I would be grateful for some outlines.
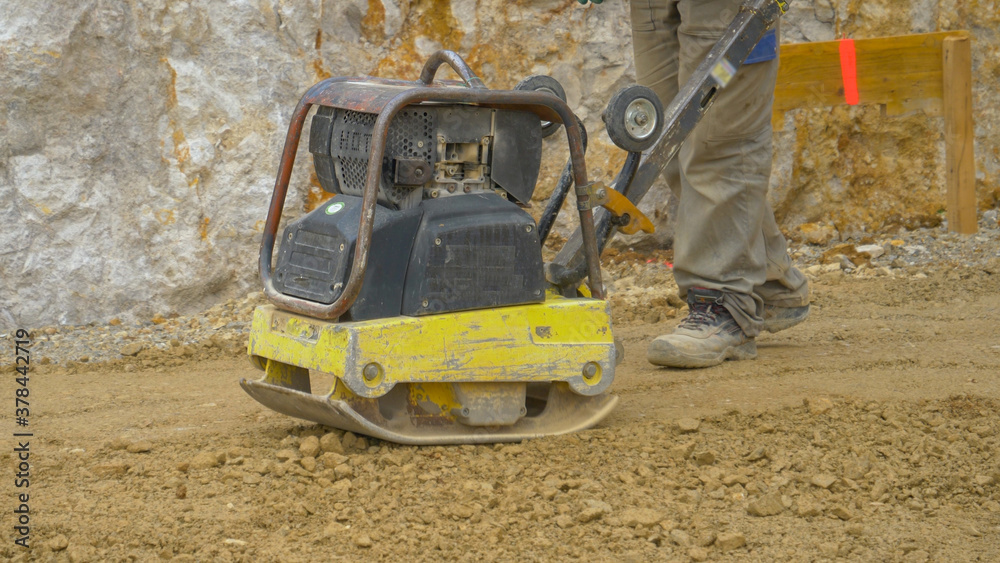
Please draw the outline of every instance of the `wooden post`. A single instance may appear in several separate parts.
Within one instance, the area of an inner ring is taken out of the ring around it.
[[[971,72],[971,43],[968,37],[948,37],[943,40],[943,110],[945,125],[947,208],[948,227],[950,231],[965,234],[977,233],[977,203],[975,191],[974,126],[972,115]]]

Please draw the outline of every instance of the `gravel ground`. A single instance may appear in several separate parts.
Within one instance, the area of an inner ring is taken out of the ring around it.
[[[60,481],[32,495],[40,524],[31,553],[0,545],[0,555],[11,560],[85,561],[130,560],[217,561],[309,561],[334,558],[352,561],[700,561],[994,561],[1000,512],[997,403],[985,398],[962,397],[914,403],[815,398],[802,405],[767,412],[646,421],[517,444],[421,448],[382,443],[265,413],[251,418],[229,401],[225,410],[202,404],[183,418],[186,427],[174,429],[181,404],[130,387],[118,398],[129,419],[123,436],[95,435],[109,406],[86,396],[75,413],[59,415],[51,424],[77,423],[41,451],[40,473],[60,475]],[[140,396],[150,421],[137,427],[131,407]],[[169,372],[148,379],[181,377]]]
[[[626,349],[613,386],[620,406],[596,429],[504,446],[402,447],[318,426],[269,411],[248,397],[236,382],[255,373],[245,358],[246,324],[262,296],[256,293],[191,317],[156,318],[137,326],[113,325],[35,330],[39,355],[50,360],[32,375],[32,551],[0,543],[0,561],[309,561],[338,558],[351,561],[719,561],[995,561],[1000,549],[1000,402],[1000,283],[996,228],[968,238],[933,229],[816,246],[792,245],[798,263],[812,280],[813,316],[794,330],[760,336],[760,358],[701,370],[659,370],[644,360],[647,340],[684,312],[672,286],[669,252],[609,252],[606,263],[618,336]],[[15,454],[8,448],[0,462],[12,467]],[[13,499],[13,479],[0,492]]]
[[[165,313],[138,324],[126,325],[115,319],[106,324],[32,327],[35,340],[34,355],[40,363],[66,364],[113,361],[134,357],[170,362],[172,357],[179,361],[222,349],[237,354],[243,351],[254,307],[265,302],[262,292],[252,292],[242,299],[229,301],[196,315],[180,316]],[[832,241],[823,246],[793,241],[791,251],[794,262],[815,282],[837,275],[864,277],[893,276],[926,276],[927,272],[945,269],[980,268],[994,273],[1000,262],[1000,230],[995,209],[981,215],[979,232],[974,235],[960,235],[947,232],[946,225],[870,237],[860,240]],[[672,253],[668,251],[643,253],[609,250],[604,259],[616,322],[643,319],[654,323],[683,314],[684,303],[678,299],[670,270]],[[5,356],[0,364],[10,362]]]

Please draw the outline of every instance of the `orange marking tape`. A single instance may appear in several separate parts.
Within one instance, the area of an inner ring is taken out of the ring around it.
[[[853,39],[842,39],[839,43],[840,60],[844,90],[845,102],[849,105],[857,105],[859,102],[859,95],[857,81],[857,70],[855,46]]]

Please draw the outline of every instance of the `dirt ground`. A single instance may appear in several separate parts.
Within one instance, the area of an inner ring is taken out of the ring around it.
[[[857,278],[835,271],[815,277],[813,314],[807,323],[778,334],[759,337],[759,359],[693,371],[659,370],[645,363],[645,345],[653,335],[668,331],[680,315],[669,307],[657,315],[619,300],[617,334],[627,350],[612,390],[622,398],[615,412],[597,428],[582,433],[509,445],[417,448],[361,439],[270,412],[243,393],[237,381],[256,373],[232,347],[210,347],[169,357],[139,356],[114,362],[37,366],[32,373],[31,550],[14,546],[10,527],[14,479],[3,478],[5,536],[0,559],[57,561],[192,560],[286,561],[325,560],[680,561],[725,560],[768,561],[999,561],[1000,545],[1000,274],[995,268],[972,267],[900,276]],[[2,467],[15,466],[10,448],[4,448]]]

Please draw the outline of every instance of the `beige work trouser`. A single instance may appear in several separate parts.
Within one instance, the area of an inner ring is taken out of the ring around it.
[[[733,80],[716,95],[716,100],[664,172],[668,184],[679,199],[674,238],[674,273],[682,298],[693,286],[723,291],[723,304],[748,336],[756,336],[761,330],[763,303],[788,307],[804,306],[809,300],[807,281],[800,271],[792,266],[785,240],[778,227],[766,198],[771,169],[772,149],[771,115],[778,59],[742,67]],[[631,13],[635,62],[638,82],[653,89],[666,106],[703,60],[736,15],[742,0],[631,0]]]

